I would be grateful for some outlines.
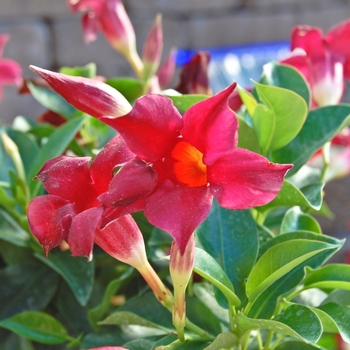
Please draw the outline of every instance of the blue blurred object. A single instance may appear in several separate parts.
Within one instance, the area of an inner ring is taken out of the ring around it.
[[[181,66],[189,61],[189,60],[197,51],[205,51],[210,53],[211,57],[209,72],[210,84],[213,91],[215,93],[220,91],[235,81],[242,87],[247,87],[252,86],[251,79],[258,80],[262,72],[263,65],[274,60],[279,60],[287,56],[290,52],[290,45],[289,41],[276,41],[278,42],[258,43],[216,48],[208,48],[192,50],[180,49],[177,53],[176,62],[178,66]]]

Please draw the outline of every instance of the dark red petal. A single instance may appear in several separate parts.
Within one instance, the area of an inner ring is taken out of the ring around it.
[[[135,156],[127,147],[124,141],[120,135],[118,135],[108,142],[104,147],[97,155],[93,161],[90,168],[90,173],[95,185],[96,192],[100,194],[107,191],[110,182],[113,176],[113,172],[116,167],[120,166],[134,158]]]
[[[107,192],[98,197],[98,199],[104,206],[111,207],[124,206],[133,203],[138,199],[143,198],[150,194],[153,191],[157,184],[157,175],[153,168],[143,161],[135,160],[124,165],[114,177],[111,182]]]
[[[134,107],[130,113],[125,116],[118,118],[102,117],[100,120],[116,129],[123,137],[131,151],[137,155],[141,159],[152,162],[159,160],[168,154],[173,147],[179,134],[182,124],[181,115],[173,105],[171,100],[164,96],[154,94],[150,94],[140,98],[136,101]]]
[[[79,157],[61,156],[48,161],[42,168],[37,176],[43,183],[44,187],[48,193],[61,197],[76,205],[76,210],[80,212],[92,206],[96,199],[96,195],[90,175],[89,170],[90,157]]]
[[[86,210],[74,217],[69,233],[68,240],[68,244],[73,256],[84,256],[91,260],[92,256],[92,252],[95,233],[102,216],[103,212],[103,207],[94,207]]]
[[[174,184],[168,180],[163,182],[156,192],[147,198],[144,213],[150,223],[166,231],[173,236],[182,254],[183,253],[190,238],[194,231],[205,219],[209,214],[212,203],[212,195],[207,187],[190,187]]]
[[[204,154],[203,161],[207,166],[211,164],[221,157],[231,152],[236,147],[237,141],[237,137],[238,121],[236,116],[233,111],[229,108],[228,103],[230,97],[236,85],[235,83],[216,95],[192,106],[185,114],[183,118],[184,125],[181,132],[185,141],[187,141]]]
[[[222,207],[230,209],[246,209],[266,204],[275,198],[282,186],[285,174],[293,166],[289,164],[278,164],[272,163],[260,155],[246,150],[237,148],[231,155],[222,158],[208,168],[208,179],[212,193]]]
[[[102,229],[96,231],[95,238],[95,243],[99,245],[106,252],[113,257],[123,262],[133,266],[138,263],[142,263],[146,257],[143,238],[141,233],[134,219],[129,215],[125,215],[115,220],[111,221]]]
[[[29,226],[31,231],[43,247],[47,255],[49,251],[60,244],[62,240],[66,238],[69,227],[72,219],[75,215],[74,206],[67,201],[59,197],[50,195],[45,195],[43,196],[35,197],[30,203],[27,211]]]

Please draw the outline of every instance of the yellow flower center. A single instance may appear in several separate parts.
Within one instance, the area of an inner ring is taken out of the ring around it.
[[[203,186],[207,184],[207,169],[206,165],[202,162],[203,154],[189,143],[185,141],[179,141],[171,152],[171,157],[175,160],[174,165],[174,172],[177,178],[180,182],[185,184],[191,187],[198,187]]]

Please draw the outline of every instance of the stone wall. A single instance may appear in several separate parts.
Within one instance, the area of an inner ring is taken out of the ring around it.
[[[142,50],[143,43],[150,27],[157,13],[162,13],[165,44],[164,52],[167,53],[171,47],[186,48],[215,47],[238,44],[283,40],[288,39],[292,27],[298,24],[307,24],[321,27],[325,32],[333,25],[350,17],[350,0],[192,0],[123,0],[135,28],[138,42],[138,50]],[[22,66],[25,76],[34,76],[27,66],[31,64],[50,69],[56,69],[61,66],[83,65],[92,62],[97,62],[99,74],[109,76],[119,76],[132,74],[128,65],[120,55],[112,50],[101,35],[96,42],[86,45],[83,40],[80,23],[80,14],[71,13],[65,0],[0,0],[0,33],[10,33],[11,39],[4,50],[4,57],[16,59]],[[16,88],[6,87],[0,106],[0,123],[9,123],[17,114],[35,118],[43,108],[29,96],[17,95]],[[332,204],[331,208],[341,216],[335,222],[323,221],[326,231],[341,232],[348,229],[347,222],[350,211],[350,205],[347,200],[339,201],[339,197],[332,196],[332,192],[341,188],[330,185],[331,190],[327,196]],[[349,182],[346,178],[341,187],[349,187]]]

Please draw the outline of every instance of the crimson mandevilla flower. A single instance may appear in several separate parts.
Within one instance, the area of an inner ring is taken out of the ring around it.
[[[121,167],[110,183],[108,190],[97,198],[105,206],[118,210],[122,209],[125,213],[142,209],[150,223],[170,233],[174,238],[182,254],[191,236],[196,228],[209,214],[214,196],[222,207],[230,209],[245,209],[263,205],[274,199],[280,190],[286,173],[293,166],[289,164],[275,164],[260,155],[244,149],[237,148],[238,136],[238,121],[236,115],[228,106],[229,99],[235,88],[235,83],[221,92],[194,105],[182,117],[170,99],[162,95],[150,94],[139,98],[129,113],[120,117],[109,115],[98,118],[103,122],[115,128],[124,139],[128,147],[134,154],[134,158]],[[70,89],[70,77],[44,70],[35,69],[58,93],[65,97]],[[92,109],[99,109],[99,101],[87,98],[85,83],[79,86],[75,85],[75,100],[81,95],[80,105],[86,104]],[[118,100],[112,102],[111,110],[120,104]]]
[[[325,36],[320,28],[305,25],[295,27],[292,32],[291,37],[291,48],[293,52],[291,56],[280,62],[286,64],[296,67],[309,83],[312,93],[313,107],[338,104],[343,96],[345,87],[344,80],[350,80],[350,21],[348,20],[337,25],[331,28]]]

